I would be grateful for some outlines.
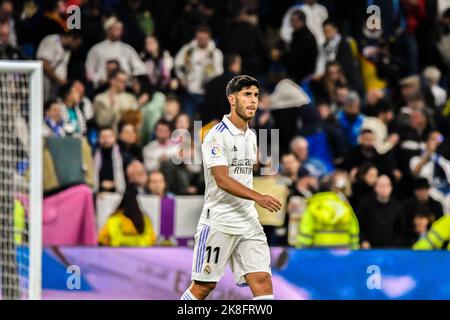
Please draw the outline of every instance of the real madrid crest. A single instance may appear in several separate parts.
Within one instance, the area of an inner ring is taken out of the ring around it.
[[[204,269],[204,273],[207,275],[209,275],[211,272],[211,267],[208,265],[206,265]]]

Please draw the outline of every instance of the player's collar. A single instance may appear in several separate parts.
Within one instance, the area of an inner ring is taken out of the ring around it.
[[[248,134],[247,133],[249,129],[248,124],[245,133],[234,125],[229,119],[228,116],[230,115],[224,115],[222,121],[223,122],[224,122],[227,128],[233,135],[246,134]]]

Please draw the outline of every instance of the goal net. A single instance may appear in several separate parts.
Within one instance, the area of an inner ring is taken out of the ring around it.
[[[42,116],[42,66],[40,62],[32,61],[26,62],[0,61],[0,238],[0,300],[13,299],[40,299],[41,289],[42,224]]]

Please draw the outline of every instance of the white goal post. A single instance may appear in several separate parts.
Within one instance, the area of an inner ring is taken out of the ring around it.
[[[36,300],[41,298],[42,266],[42,210],[43,192],[42,188],[43,174],[43,152],[42,135],[43,113],[43,72],[42,61],[16,61],[0,60],[0,131],[0,170],[2,171],[0,184],[1,202],[0,222],[1,252],[0,260],[1,268],[0,299],[31,299]],[[24,205],[22,219],[17,213],[21,205],[16,203],[17,194],[22,194],[28,203]],[[20,141],[15,146],[14,141]]]

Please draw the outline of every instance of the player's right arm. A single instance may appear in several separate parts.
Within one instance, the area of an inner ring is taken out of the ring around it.
[[[226,192],[234,196],[244,199],[255,201],[258,205],[271,211],[272,212],[280,210],[281,204],[279,200],[269,195],[263,195],[245,186],[236,180],[229,176],[229,170],[228,166],[226,142],[223,134],[217,131],[213,131],[208,133],[202,146],[202,150],[206,167],[211,170],[211,173],[215,180],[217,186]],[[215,128],[210,130],[216,130]]]
[[[211,167],[211,171],[214,178],[216,182],[217,186],[226,192],[234,196],[245,199],[254,201],[260,206],[272,212],[280,211],[281,207],[281,202],[277,199],[269,195],[263,195],[245,186],[236,180],[229,176],[229,171],[228,166],[221,165],[223,166],[217,166]]]

